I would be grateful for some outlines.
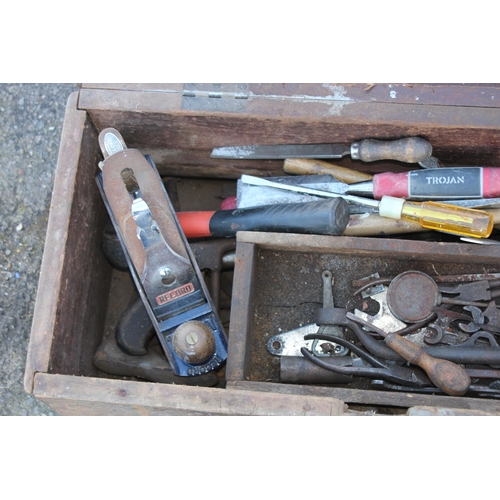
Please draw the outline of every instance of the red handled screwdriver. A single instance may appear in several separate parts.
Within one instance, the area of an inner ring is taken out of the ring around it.
[[[342,193],[372,196],[376,199],[380,199],[384,196],[390,196],[407,199],[428,200],[441,200],[487,198],[495,198],[500,196],[500,168],[482,167],[449,167],[422,169],[401,173],[383,173],[372,176],[343,167],[318,160],[300,159],[287,159],[284,163],[284,169],[286,173],[298,175],[327,174],[333,175],[337,179],[345,182],[350,185]],[[364,175],[364,180],[359,176]]]
[[[366,181],[350,185],[346,192],[350,194],[371,195],[376,199],[380,199],[384,196],[391,196],[399,198],[421,200],[447,200],[458,199],[491,198],[500,197],[500,168],[478,167],[445,167],[441,168],[417,170],[401,173],[393,173],[389,172],[374,175],[372,181]]]

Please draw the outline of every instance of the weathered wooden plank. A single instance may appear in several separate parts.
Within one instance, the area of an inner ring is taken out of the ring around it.
[[[96,374],[92,359],[102,334],[111,269],[100,247],[100,239],[107,215],[95,182],[95,176],[98,170],[97,164],[100,159],[96,132],[86,113],[76,109],[77,92],[69,97],[65,122],[62,135],[54,188],[34,317],[25,378],[26,390],[31,391],[33,373],[40,371],[77,374]]]
[[[408,409],[407,414],[409,416],[500,416],[500,411],[487,411],[475,409],[453,408],[448,408],[425,406],[416,406]]]
[[[364,237],[305,235],[278,233],[250,232],[241,231],[236,234],[238,243],[251,243],[268,250],[326,253],[386,258],[389,254],[391,259],[432,261],[436,263],[443,263],[454,262],[468,264],[474,263],[485,264],[500,264],[500,250],[486,245],[479,245],[459,243],[442,243],[422,241],[413,241],[394,239],[383,239]]]
[[[253,310],[249,305],[253,302],[255,271],[255,245],[250,243],[242,243],[237,245],[235,260],[235,274],[231,304],[231,311],[228,354],[228,358],[226,366],[226,380],[243,380],[249,375],[249,352],[252,334]]]
[[[62,271],[65,259],[65,253],[71,214],[71,193],[73,192],[76,180],[77,165],[79,160],[86,119],[86,112],[76,110],[78,91],[69,95],[62,133],[56,173],[47,230],[47,236],[42,261],[38,288],[26,365],[24,383],[25,391],[32,392],[33,386],[33,377],[36,372],[44,372],[48,370],[59,296],[63,278]]]
[[[422,406],[448,408],[458,408],[476,410],[481,410],[487,412],[500,412],[500,401],[483,398],[479,400],[475,398],[429,395],[414,393],[402,393],[386,391],[377,391],[341,388],[337,387],[314,386],[247,381],[234,381],[228,384],[228,389],[248,390],[252,394],[257,391],[262,391],[274,394],[287,394],[292,395],[328,397],[338,398],[346,403],[386,407],[398,407],[409,408],[415,406]]]
[[[87,116],[82,136],[80,150],[72,193],[66,193],[67,198],[71,203],[70,219],[67,228],[65,255],[63,266],[61,270],[61,284],[58,296],[58,300],[49,367],[49,372],[79,375],[92,375],[98,373],[92,362],[92,358],[102,338],[111,273],[111,268],[101,248],[100,241],[108,216],[101,196],[98,190],[95,178],[99,171],[98,164],[101,159],[96,130]],[[48,241],[52,240],[49,232]],[[68,164],[63,166],[68,170]]]
[[[181,83],[83,83],[79,85],[83,89],[95,89],[118,90],[141,91],[175,92],[182,92],[185,84]]]
[[[213,388],[94,378],[38,373],[35,377],[33,394],[38,399],[44,402],[62,415],[222,415],[245,416],[306,416],[315,415],[330,416],[343,415],[344,403],[336,398],[265,393]]]
[[[298,97],[268,98],[264,96],[249,96],[243,108],[231,111],[183,109],[183,93],[81,89],[78,108],[87,110],[98,130],[110,126],[121,130],[129,147],[184,151],[203,151],[198,161],[200,165],[211,165],[209,157],[211,149],[217,146],[255,144],[292,143],[352,142],[365,138],[391,139],[416,135],[426,138],[432,143],[434,155],[447,165],[498,165],[500,161],[500,109],[458,106],[399,104],[328,99],[305,100]],[[233,168],[234,161],[222,160],[217,165],[229,165]],[[360,164],[359,169],[365,171],[366,165]],[[217,103],[222,99],[211,99]],[[190,99],[210,99],[204,97]]]
[[[305,100],[317,98],[361,102],[382,102],[394,104],[411,104],[422,105],[426,104],[473,107],[500,107],[500,85],[493,83],[470,83],[466,84],[452,83],[447,84],[437,83],[260,83],[238,84],[215,84],[203,83],[193,84],[171,83],[82,83],[81,89],[100,89],[113,90],[171,92],[186,92],[191,91],[206,92],[210,91],[219,93],[238,92],[243,95],[255,97],[262,96],[271,99],[282,98],[286,97]]]

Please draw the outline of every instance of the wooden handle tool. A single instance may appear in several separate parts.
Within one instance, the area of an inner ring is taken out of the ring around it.
[[[348,184],[372,180],[373,176],[372,175],[336,165],[325,161],[319,160],[300,158],[294,158],[284,160],[284,171],[289,174],[304,175],[318,174],[322,175],[327,174],[334,176],[335,178]]]
[[[211,158],[230,159],[278,159],[299,158],[320,159],[341,158],[349,154],[355,160],[370,162],[384,159],[412,163],[418,163],[430,159],[432,152],[432,145],[425,139],[418,137],[408,137],[403,139],[383,141],[384,140],[367,139],[352,143],[350,146],[342,143],[336,144],[285,144],[241,146],[229,146],[217,147],[212,150]]]
[[[393,332],[388,333],[381,329],[351,313],[347,313],[346,317],[353,321],[364,325],[383,337],[386,344],[397,353],[409,362],[418,366],[424,370],[433,384],[447,394],[453,396],[463,396],[468,390],[471,384],[471,380],[465,369],[450,361],[432,357],[425,352],[422,348],[401,336]]]
[[[379,160],[394,160],[409,163],[416,163],[428,159],[432,153],[432,145],[426,140],[419,137],[410,137],[391,141],[386,141],[371,139],[366,139],[353,144],[351,147],[352,151],[350,156],[354,159],[359,159],[365,162],[371,162]]]

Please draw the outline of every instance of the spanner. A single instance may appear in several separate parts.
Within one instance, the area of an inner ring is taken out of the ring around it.
[[[343,345],[328,343],[328,350],[324,350],[325,345],[319,343],[319,339],[309,340],[304,340],[304,335],[315,334],[330,334],[344,339],[344,334],[341,328],[335,325],[323,325],[319,326],[314,323],[302,327],[272,336],[267,343],[268,350],[271,354],[279,356],[302,356],[301,349],[303,347],[310,349],[316,356],[345,356],[350,350]],[[323,308],[334,309],[334,301],[332,287],[333,276],[330,270],[326,270],[322,273],[323,287]]]
[[[334,283],[334,278],[330,270],[326,270],[322,272],[323,288],[323,308],[335,308],[332,287]],[[321,325],[318,331],[318,335],[333,335],[341,338],[345,338],[344,333],[341,327],[336,325]],[[338,344],[333,344],[334,348],[333,353],[336,356],[345,356],[349,351],[348,347]],[[319,340],[317,338],[313,343],[313,351],[314,351]]]

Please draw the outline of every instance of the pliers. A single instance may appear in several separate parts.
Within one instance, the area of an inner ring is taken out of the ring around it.
[[[433,385],[425,372],[417,368],[412,368],[396,365],[388,365],[384,363],[364,350],[354,345],[347,340],[337,336],[328,334],[315,334],[304,335],[304,340],[322,340],[336,344],[342,345],[358,356],[373,366],[342,366],[327,362],[324,358],[318,357],[305,348],[301,347],[301,353],[306,359],[320,367],[333,372],[346,375],[386,380],[395,383],[411,387],[421,388]]]

